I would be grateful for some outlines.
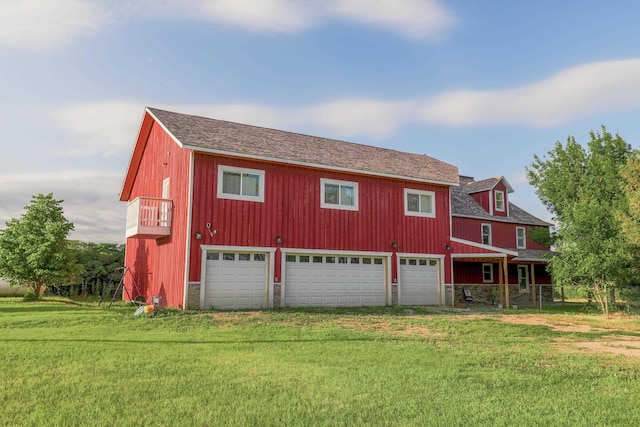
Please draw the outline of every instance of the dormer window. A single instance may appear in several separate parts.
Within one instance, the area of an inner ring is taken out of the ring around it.
[[[505,207],[504,192],[502,191],[496,190],[495,193],[495,210],[500,212],[504,212],[505,211]]]

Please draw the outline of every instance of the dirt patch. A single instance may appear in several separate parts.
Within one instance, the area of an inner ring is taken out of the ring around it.
[[[553,322],[547,317],[532,315],[502,315],[500,318],[501,321],[506,323],[549,327],[551,330],[566,332],[590,332],[604,329],[594,328],[587,324],[566,322],[557,320]]]
[[[616,354],[640,358],[640,337],[630,336],[605,336],[601,340],[593,341],[562,342],[558,344],[558,348],[565,351],[574,352],[582,352],[587,351],[604,354]]]

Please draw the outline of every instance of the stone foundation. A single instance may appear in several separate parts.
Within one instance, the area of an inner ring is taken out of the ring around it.
[[[273,308],[279,308],[281,307],[282,297],[281,287],[282,287],[281,283],[274,283],[273,290]]]
[[[200,292],[201,286],[200,282],[188,282],[187,301],[187,305],[186,309],[191,310],[196,310],[200,309]]]
[[[469,289],[473,298],[472,304],[479,305],[492,305],[496,306],[500,303],[498,286],[493,284],[487,285],[463,285],[455,284],[455,297],[454,306],[464,306],[465,300],[463,289]],[[525,293],[521,293],[517,284],[509,284],[509,300],[510,306],[530,306],[539,304],[539,297],[538,292],[541,286],[536,284],[536,296],[535,303],[532,299],[532,291]],[[542,301],[543,305],[549,304],[553,303],[553,286],[549,284],[542,284]]]

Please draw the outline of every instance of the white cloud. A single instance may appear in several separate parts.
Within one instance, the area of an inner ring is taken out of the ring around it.
[[[452,13],[436,0],[380,0],[376,1],[366,0],[337,0],[331,8],[331,12],[343,18],[388,29],[412,38],[431,38],[438,37],[448,29],[455,21]]]
[[[61,171],[46,173],[0,175],[0,227],[4,228],[5,222],[13,218],[19,218],[24,212],[24,207],[30,204],[32,195],[53,193],[55,198],[65,200],[62,204],[65,217],[75,225],[75,230],[71,233],[70,238],[85,241],[123,243],[126,212],[126,204],[118,201],[118,194],[124,177],[122,173],[78,170],[76,171]]]
[[[437,0],[248,0],[53,0],[21,0],[0,2],[0,45],[40,49],[63,45],[81,36],[89,36],[106,28],[110,25],[134,19],[141,20],[194,20],[228,25],[256,32],[295,33],[319,26],[331,20],[338,19],[377,27],[416,39],[441,37],[455,21],[453,15]]]
[[[378,138],[388,136],[399,126],[412,119],[414,101],[394,102],[365,99],[345,99],[303,109],[297,114],[293,116],[297,122],[315,127],[319,127],[326,130],[330,129],[332,132],[349,136],[358,135],[366,135]]]
[[[279,108],[250,104],[181,105],[177,104],[153,105],[168,110],[273,128],[333,135],[337,137],[366,136],[376,138],[386,137],[403,125],[416,122],[441,124],[454,127],[475,125],[520,123],[536,127],[556,125],[590,115],[640,107],[640,59],[589,64],[563,71],[539,82],[512,89],[488,91],[456,91],[439,95],[431,99],[411,99],[396,101],[357,98],[341,99],[321,104],[298,108]],[[119,155],[131,151],[143,112],[143,104],[132,101],[107,101],[66,106],[49,114],[59,125],[73,136],[67,153],[79,155]]]
[[[18,0],[0,2],[0,43],[15,47],[34,48],[50,47],[64,44],[76,37],[91,34],[107,25],[107,15],[99,3],[80,0]]]
[[[303,30],[313,25],[314,18],[313,13],[314,1],[304,2],[293,0],[197,0],[193,1],[195,7],[192,11],[198,13],[189,15],[207,21],[218,22],[242,27],[256,31],[268,31],[288,33]]]
[[[465,125],[505,123],[520,123],[541,127],[557,125],[592,114],[612,112],[640,106],[640,59],[590,63],[562,71],[544,80],[513,89],[480,91],[474,90],[463,90],[446,93],[426,102],[420,113],[422,120],[454,126]]]
[[[108,101],[104,102],[83,103],[67,106],[51,112],[49,117],[61,127],[75,137],[70,148],[61,150],[63,153],[80,156],[94,155],[113,156],[132,149],[144,110],[144,104],[128,101]]]

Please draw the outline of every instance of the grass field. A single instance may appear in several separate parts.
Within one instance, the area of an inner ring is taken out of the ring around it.
[[[152,316],[134,316],[132,306],[120,304],[108,309],[89,302],[53,299],[31,304],[8,298],[0,300],[0,425],[13,426],[146,426],[289,425],[312,426],[455,426],[460,425],[527,426],[640,426],[640,317],[630,315],[608,318],[565,307],[546,312],[519,309],[510,311],[397,308],[271,311],[186,314],[168,310]]]

